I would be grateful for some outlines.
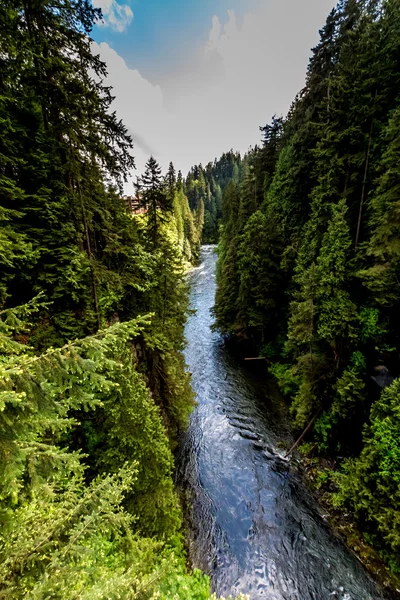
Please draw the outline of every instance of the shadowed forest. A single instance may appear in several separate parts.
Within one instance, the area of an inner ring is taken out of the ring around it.
[[[376,548],[393,571],[399,573],[400,529],[400,387],[398,379],[400,368],[399,310],[400,226],[399,216],[400,188],[400,5],[398,1],[341,1],[328,17],[310,61],[304,89],[297,95],[286,118],[273,117],[270,123],[261,128],[262,143],[243,157],[232,151],[204,167],[194,166],[185,183],[191,208],[205,210],[204,240],[218,243],[218,287],[214,312],[218,331],[248,342],[256,354],[264,357],[284,396],[288,398],[295,429],[301,433],[311,421],[313,427],[299,450],[318,467],[313,475],[334,508],[351,512],[368,541]]]
[[[0,11],[0,599],[210,598],[209,577],[188,566],[181,505],[173,482],[174,453],[196,403],[183,356],[185,323],[190,315],[186,272],[199,261],[201,243],[218,243],[217,292],[214,310],[215,327],[222,335],[243,341],[266,365],[289,404],[294,430],[299,434],[312,423],[298,450],[313,467],[314,483],[334,509],[347,512],[393,574],[400,573],[400,281],[400,0],[342,0],[328,17],[310,61],[305,84],[285,118],[275,116],[261,130],[262,142],[243,156],[231,150],[205,166],[193,166],[186,178],[171,165],[165,175],[153,156],[135,185],[135,211],[122,192],[134,166],[131,136],[112,108],[112,90],[105,85],[106,66],[92,51],[90,34],[102,13],[85,0],[1,0]]]

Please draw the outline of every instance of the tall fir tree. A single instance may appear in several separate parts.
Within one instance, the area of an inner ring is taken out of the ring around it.
[[[155,249],[159,241],[160,229],[160,225],[166,218],[166,214],[172,210],[172,200],[169,195],[162,176],[161,168],[152,155],[147,162],[142,176],[138,178],[136,186],[137,191],[141,205],[147,210],[149,237]]]

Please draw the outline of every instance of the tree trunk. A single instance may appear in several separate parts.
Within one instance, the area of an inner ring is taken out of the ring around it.
[[[369,162],[372,139],[373,117],[371,123],[369,134],[368,145],[367,150],[362,188],[360,203],[356,234],[355,241],[355,253],[356,255],[358,245],[361,226],[362,219],[363,207],[365,199],[365,195]]]
[[[92,286],[92,291],[94,306],[97,321],[98,329],[101,326],[98,302],[98,296],[95,275],[93,264],[93,258],[92,254],[89,230],[87,222],[85,209],[80,186],[79,177],[78,175],[77,182],[77,186],[80,202],[81,203],[82,219],[84,227],[87,249],[87,254],[89,258],[90,263]]]
[[[374,110],[373,108],[371,119],[366,156],[365,163],[364,173],[361,196],[360,203],[359,213],[356,233],[354,254],[356,255],[358,246],[361,226],[363,209],[365,198],[368,171],[372,141],[372,133],[374,121]],[[378,85],[377,85],[374,98],[373,105],[375,105],[376,100],[378,92]]]

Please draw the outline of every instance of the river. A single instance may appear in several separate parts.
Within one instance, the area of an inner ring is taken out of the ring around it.
[[[216,255],[213,246],[203,246],[201,265],[191,272],[191,305],[197,312],[189,318],[186,330],[187,343],[186,356],[198,404],[191,416],[190,425],[182,440],[177,461],[177,477],[189,500],[188,540],[192,563],[210,575],[212,590],[219,595],[246,593],[251,599],[290,600],[380,600],[388,597],[381,591],[358,561],[326,523],[322,510],[307,488],[294,461],[284,460],[281,442],[291,440],[286,411],[279,398],[271,394],[265,379],[230,353],[219,334],[210,330],[213,319],[210,310],[214,304]]]

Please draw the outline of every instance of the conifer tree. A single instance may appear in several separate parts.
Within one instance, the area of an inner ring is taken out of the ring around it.
[[[263,134],[262,140],[263,144],[258,160],[260,173],[260,178],[263,177],[263,184],[262,188],[264,197],[268,190],[273,178],[277,161],[278,160],[281,148],[281,140],[283,129],[283,119],[279,118],[275,115],[272,119],[271,124],[267,124],[266,126],[260,128]]]
[[[189,594],[204,600],[209,597],[208,581],[200,574],[188,575],[181,545],[181,515],[172,480],[173,459],[171,451],[179,427],[185,426],[194,400],[182,353],[187,306],[183,250],[176,242],[178,228],[172,213],[173,196],[162,185],[158,165],[152,158],[143,189],[149,204],[148,218],[128,212],[121,187],[134,163],[128,131],[112,111],[112,90],[104,85],[105,65],[92,51],[91,28],[102,13],[85,0],[24,2],[8,0],[0,5],[0,155],[0,219],[3,226],[0,236],[0,343],[2,350],[0,365],[0,507],[3,528],[0,535],[0,585],[3,596],[16,598],[139,597],[144,589],[152,596]],[[198,253],[198,236],[186,198],[180,196],[183,244],[189,244],[188,260]],[[151,318],[137,317],[152,312]]]
[[[161,168],[153,156],[147,161],[144,174],[138,180],[136,187],[142,205],[147,211],[149,237],[155,249],[159,241],[160,225],[166,218],[165,214],[172,210],[172,201],[167,192],[161,173]]]
[[[177,186],[178,190],[181,190],[183,185],[183,179],[181,170],[178,171],[177,180]]]
[[[279,230],[272,215],[266,215],[258,209],[247,221],[239,241],[238,252],[238,268],[240,275],[240,283],[238,292],[236,326],[237,333],[249,338],[259,343],[263,343],[272,337],[272,332],[275,328],[278,310],[279,298],[279,272],[281,248]]]
[[[250,159],[244,167],[244,175],[240,192],[240,203],[238,217],[238,229],[240,233],[250,216],[259,208],[258,198],[257,180],[253,163]]]
[[[378,400],[378,386],[386,386],[400,375],[399,357],[399,225],[398,212],[399,102],[400,38],[399,0],[341,0],[328,17],[310,61],[305,88],[297,95],[284,121],[275,119],[263,129],[263,146],[254,148],[238,162],[240,193],[234,193],[233,177],[234,153],[226,153],[205,171],[214,174],[209,186],[213,194],[217,185],[225,189],[217,266],[216,325],[224,334],[252,340],[258,351],[270,359],[270,370],[289,399],[296,428],[307,428],[304,450],[329,456],[339,470],[343,456],[351,457],[337,477],[341,489],[336,501],[350,509],[391,565],[397,568],[398,541],[396,515],[396,426],[396,385],[389,386]]]
[[[397,570],[399,566],[400,537],[399,535],[398,518],[400,507],[399,485],[400,459],[398,436],[400,425],[399,380],[396,380],[382,392],[381,397],[372,407],[370,422],[364,433],[364,445],[359,458],[346,460],[343,472],[337,477],[339,484],[339,491],[335,498],[336,504],[353,510],[363,527],[372,537],[377,546],[385,556],[389,558],[392,569]]]
[[[177,181],[176,180],[176,174],[174,166],[172,162],[169,162],[169,167],[166,178],[167,184],[169,191],[169,193],[173,196],[175,189]]]
[[[75,328],[75,334],[82,335],[101,322],[100,300],[97,281],[95,249],[97,242],[93,220],[101,218],[102,211],[96,209],[107,194],[102,179],[119,187],[134,163],[130,154],[131,140],[124,126],[109,109],[112,101],[111,91],[102,83],[106,75],[105,65],[91,51],[90,31],[100,12],[86,2],[22,3],[10,1],[5,6],[11,29],[1,39],[3,55],[9,58],[1,63],[2,75],[8,98],[15,97],[23,109],[14,111],[12,118],[13,125],[7,145],[13,144],[13,138],[30,121],[30,131],[20,138],[19,164],[13,159],[13,170],[8,172],[14,187],[24,192],[18,198],[14,195],[12,209],[18,211],[20,218],[14,222],[15,235],[22,235],[26,243],[30,243],[36,259],[29,270],[17,271],[13,277],[13,286],[9,290],[11,306],[13,295],[20,303],[29,300],[28,289],[37,293],[44,289],[53,302],[51,310],[54,315],[64,312],[65,320],[56,327],[65,337]],[[0,198],[3,208],[9,208],[10,197]],[[19,78],[11,77],[11,68],[19,70]],[[69,299],[60,290],[70,290]],[[17,45],[10,32],[15,32]],[[85,317],[77,320],[77,313]]]
[[[400,128],[400,109],[396,108],[392,114],[384,135],[387,142],[387,148],[382,158],[378,186],[370,204],[370,225],[372,234],[369,243],[367,253],[375,264],[367,270],[361,271],[360,274],[373,293],[376,300],[381,306],[396,306],[400,299],[400,290],[397,275],[399,268],[400,253],[398,244],[400,235],[399,206],[400,200],[400,181],[399,177],[400,169],[398,159],[400,146],[399,142]]]
[[[223,204],[224,220],[225,224],[219,245],[218,250],[219,255],[217,269],[218,286],[216,294],[216,300],[214,309],[214,313],[216,318],[216,325],[223,333],[233,333],[235,326],[237,303],[237,296],[240,278],[237,266],[238,233],[236,229],[236,223],[240,200],[238,187],[232,182],[228,184],[224,193]]]

